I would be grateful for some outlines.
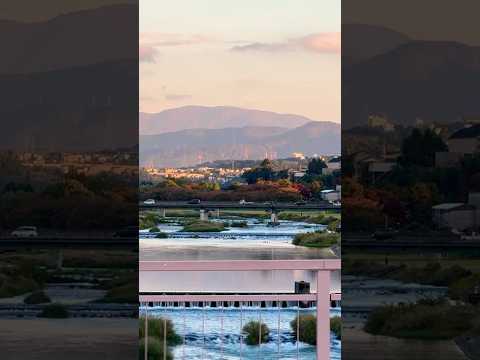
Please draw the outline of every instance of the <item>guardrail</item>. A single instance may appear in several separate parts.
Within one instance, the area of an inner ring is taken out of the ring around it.
[[[140,303],[145,309],[145,342],[145,360],[148,360],[148,303],[156,303],[179,302],[184,304],[188,302],[239,302],[241,307],[243,302],[256,302],[269,301],[276,302],[278,307],[280,301],[314,301],[316,305],[316,354],[318,360],[328,360],[330,356],[330,300],[341,300],[341,293],[330,292],[330,272],[341,269],[341,261],[337,259],[328,259],[324,260],[259,260],[209,261],[139,261],[139,272],[155,272],[166,271],[170,272],[183,271],[192,272],[203,271],[207,272],[212,271],[255,271],[278,270],[308,270],[316,272],[316,293],[302,294],[144,294],[140,293],[139,299]],[[299,329],[297,325],[297,340]]]

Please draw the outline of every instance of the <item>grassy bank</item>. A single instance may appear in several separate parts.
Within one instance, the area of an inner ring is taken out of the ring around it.
[[[319,232],[308,232],[310,233],[297,234],[294,238],[292,242],[295,245],[300,246],[320,248],[329,247],[338,243],[340,239],[340,235],[335,233]]]
[[[472,330],[475,323],[475,309],[471,306],[453,306],[442,300],[422,300],[413,304],[386,305],[379,308],[370,313],[364,328],[365,332],[375,335],[382,335],[400,338],[410,338],[430,340],[451,339]]]
[[[433,262],[427,263],[422,266],[408,266],[405,264],[389,264],[385,259],[383,263],[377,261],[359,260],[352,260],[344,259],[342,266],[342,270],[345,275],[352,275],[395,280],[405,283],[416,283],[424,285],[444,286],[448,288],[448,296],[452,299],[468,302],[470,294],[472,294],[474,287],[480,283],[480,274],[475,274],[471,271],[459,265],[443,266],[437,262]]]

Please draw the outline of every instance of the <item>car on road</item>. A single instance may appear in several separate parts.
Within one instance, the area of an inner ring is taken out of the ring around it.
[[[155,200],[153,199],[148,199],[143,202],[145,205],[153,205],[155,204]]]
[[[294,205],[301,206],[305,205],[308,203],[305,201],[298,201],[294,203],[296,204]]]
[[[200,204],[201,202],[201,200],[199,199],[190,199],[192,200],[188,201],[188,204]]]
[[[33,226],[20,226],[13,231],[11,232],[11,236],[21,238],[33,237],[37,237],[38,235],[37,227]]]
[[[247,201],[243,199],[239,201],[239,204],[242,205],[253,204],[253,202],[251,202]]]

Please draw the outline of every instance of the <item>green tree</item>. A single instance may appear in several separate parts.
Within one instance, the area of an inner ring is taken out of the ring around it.
[[[326,164],[322,159],[318,158],[314,158],[308,163],[307,174],[310,175],[322,175],[322,169],[327,168]]]
[[[439,136],[433,131],[429,129],[423,131],[419,129],[414,129],[410,135],[405,138],[402,144],[402,153],[400,161],[404,166],[413,165],[431,167],[435,165],[435,153],[448,151],[448,147],[444,142],[440,136]]]

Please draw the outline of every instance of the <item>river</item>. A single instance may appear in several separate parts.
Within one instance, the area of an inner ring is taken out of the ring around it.
[[[236,360],[240,359],[291,360],[297,359],[312,360],[316,358],[315,347],[301,342],[296,342],[293,337],[290,322],[299,314],[312,313],[312,309],[305,309],[291,308],[287,309],[250,307],[245,308],[241,311],[237,308],[164,308],[154,308],[149,308],[149,316],[167,318],[171,319],[178,334],[185,339],[185,345],[180,345],[173,348],[174,359],[205,360]],[[252,320],[260,320],[267,325],[270,330],[269,341],[261,346],[248,346],[240,337],[240,330],[243,324]],[[332,332],[330,340],[331,352],[330,359],[341,359],[341,343]],[[331,308],[330,316],[340,316],[340,308]],[[145,309],[140,310],[143,315]]]
[[[170,235],[167,239],[155,239],[149,232],[144,230],[140,232],[140,260],[250,260],[301,259],[319,259],[338,258],[330,248],[319,249],[296,246],[291,243],[295,234],[323,230],[326,226],[294,221],[280,221],[280,225],[275,227],[267,226],[266,221],[253,218],[241,219],[247,222],[248,227],[244,228],[232,227],[223,232],[211,233],[181,233],[182,228],[173,217],[171,222],[158,224],[159,230]],[[311,283],[311,289],[315,291],[315,273],[310,271],[254,271],[250,272],[225,272],[165,273],[141,272],[140,277],[140,291],[146,292],[292,292],[294,288],[294,282],[303,280]],[[331,290],[340,291],[340,272],[333,272]]]

